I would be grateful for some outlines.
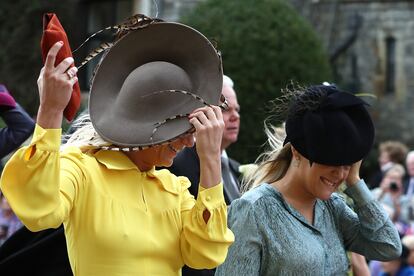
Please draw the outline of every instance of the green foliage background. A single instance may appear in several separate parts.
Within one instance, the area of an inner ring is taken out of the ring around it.
[[[269,114],[266,107],[270,100],[275,99],[280,93],[280,89],[286,87],[291,81],[303,85],[325,81],[331,81],[331,69],[329,65],[328,58],[319,40],[311,27],[285,0],[208,0],[202,2],[187,14],[182,17],[180,21],[195,28],[217,43],[218,48],[222,53],[224,73],[228,75],[233,79],[241,108],[241,130],[238,142],[229,148],[231,156],[243,163],[252,162],[262,150],[261,146],[266,140],[263,130],[263,121]]]
[[[21,0],[14,0],[12,1],[0,1],[0,39],[1,43],[0,52],[0,83],[5,84],[16,100],[27,110],[30,115],[34,116],[37,112],[38,104],[37,80],[42,64],[40,45],[40,41],[42,33],[42,17],[45,12],[52,12],[58,14],[59,19],[69,34],[74,33],[75,25],[74,9],[75,5],[71,4],[72,1]]]

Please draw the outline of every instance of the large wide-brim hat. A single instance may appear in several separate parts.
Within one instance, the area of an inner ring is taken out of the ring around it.
[[[104,140],[121,147],[145,147],[164,143],[172,140],[190,131],[192,127],[188,120],[187,115],[197,108],[207,104],[219,105],[222,87],[222,65],[219,53],[206,37],[196,30],[183,24],[167,22],[153,22],[147,26],[130,32],[117,41],[104,56],[96,70],[90,91],[89,110],[92,123],[97,132]]]
[[[364,158],[369,152],[373,145],[375,132],[373,123],[369,113],[366,108],[367,104],[360,98],[350,93],[338,90],[335,86],[327,85],[318,85],[306,88],[303,94],[296,99],[290,108],[286,122],[286,135],[285,143],[290,142],[299,153],[309,160],[320,164],[336,166],[343,165],[350,165]]]

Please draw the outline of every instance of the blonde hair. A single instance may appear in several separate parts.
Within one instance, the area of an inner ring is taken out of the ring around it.
[[[384,177],[392,173],[396,173],[401,177],[403,177],[405,175],[405,171],[404,167],[400,164],[395,164],[385,172]]]
[[[402,242],[405,246],[409,248],[409,250],[414,250],[414,235],[406,235],[402,238]]]
[[[68,147],[76,147],[80,148],[84,152],[93,151],[105,146],[110,146],[112,143],[107,142],[97,133],[92,124],[90,118],[89,114],[81,114],[72,124],[68,134],[63,135],[63,140],[66,141],[61,147],[61,151]],[[70,133],[71,129],[74,132]]]
[[[270,149],[260,154],[260,155],[255,162],[258,166],[256,170],[248,173],[243,180],[242,191],[245,192],[265,182],[270,183],[277,181],[283,177],[288,169],[292,159],[291,145],[288,143],[283,146],[283,142],[286,135],[284,127],[277,127],[265,125],[265,132],[268,138],[267,143]]]
[[[318,105],[318,102],[311,98],[305,96],[306,88],[292,82],[287,87],[281,90],[281,96],[271,101],[269,106],[271,115],[264,122],[264,128],[267,139],[268,150],[259,155],[255,162],[258,167],[256,170],[246,174],[242,183],[242,192],[245,192],[265,182],[272,183],[284,177],[290,165],[292,158],[291,144],[287,143],[283,145],[286,135],[284,122],[280,128],[267,123],[274,119],[280,122],[286,120],[289,115],[293,116],[301,113]]]

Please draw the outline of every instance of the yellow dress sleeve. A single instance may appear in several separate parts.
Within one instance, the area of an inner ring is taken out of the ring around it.
[[[49,228],[57,228],[68,218],[76,195],[77,186],[81,177],[80,169],[74,166],[74,162],[67,158],[61,158],[60,149],[61,129],[50,129],[46,130],[37,125],[36,126],[31,144],[18,150],[6,164],[1,178],[0,185],[2,191],[7,199],[13,210],[26,227],[32,231],[38,231]]]
[[[208,269],[216,267],[225,261],[229,246],[234,242],[234,235],[227,226],[227,208],[223,194],[223,186],[221,183],[209,189],[203,189],[200,185],[198,197],[195,206],[193,197],[188,190],[188,179],[186,183],[183,180],[182,202],[181,207],[183,226],[183,230],[181,236],[181,250],[184,261],[187,266],[197,269]],[[208,210],[210,216],[206,224],[203,217],[204,210]]]

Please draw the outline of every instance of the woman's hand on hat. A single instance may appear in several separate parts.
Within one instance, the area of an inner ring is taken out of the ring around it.
[[[209,159],[211,154],[217,154],[219,157],[221,154],[221,142],[224,129],[224,123],[222,114],[221,109],[217,106],[204,106],[206,107],[199,108],[193,111],[189,116],[189,121],[194,127],[196,131],[195,133],[198,156],[202,158],[207,154]]]
[[[38,117],[38,124],[45,128],[60,128],[64,110],[68,103],[72,94],[73,86],[78,80],[76,76],[77,68],[75,67],[70,68],[74,61],[72,57],[66,58],[56,66],[55,65],[56,56],[63,46],[63,42],[56,42],[50,49],[47,56],[44,67],[42,68],[37,82],[39,91],[40,103]]]
[[[359,173],[362,161],[362,160],[359,161],[353,164],[352,165],[346,179],[346,185],[348,186],[352,186],[356,184],[360,181],[360,177]]]
[[[207,189],[221,183],[221,143],[224,127],[224,123],[221,109],[217,106],[207,106],[194,110],[189,116],[189,122],[195,127],[196,148],[200,161],[200,185]]]

